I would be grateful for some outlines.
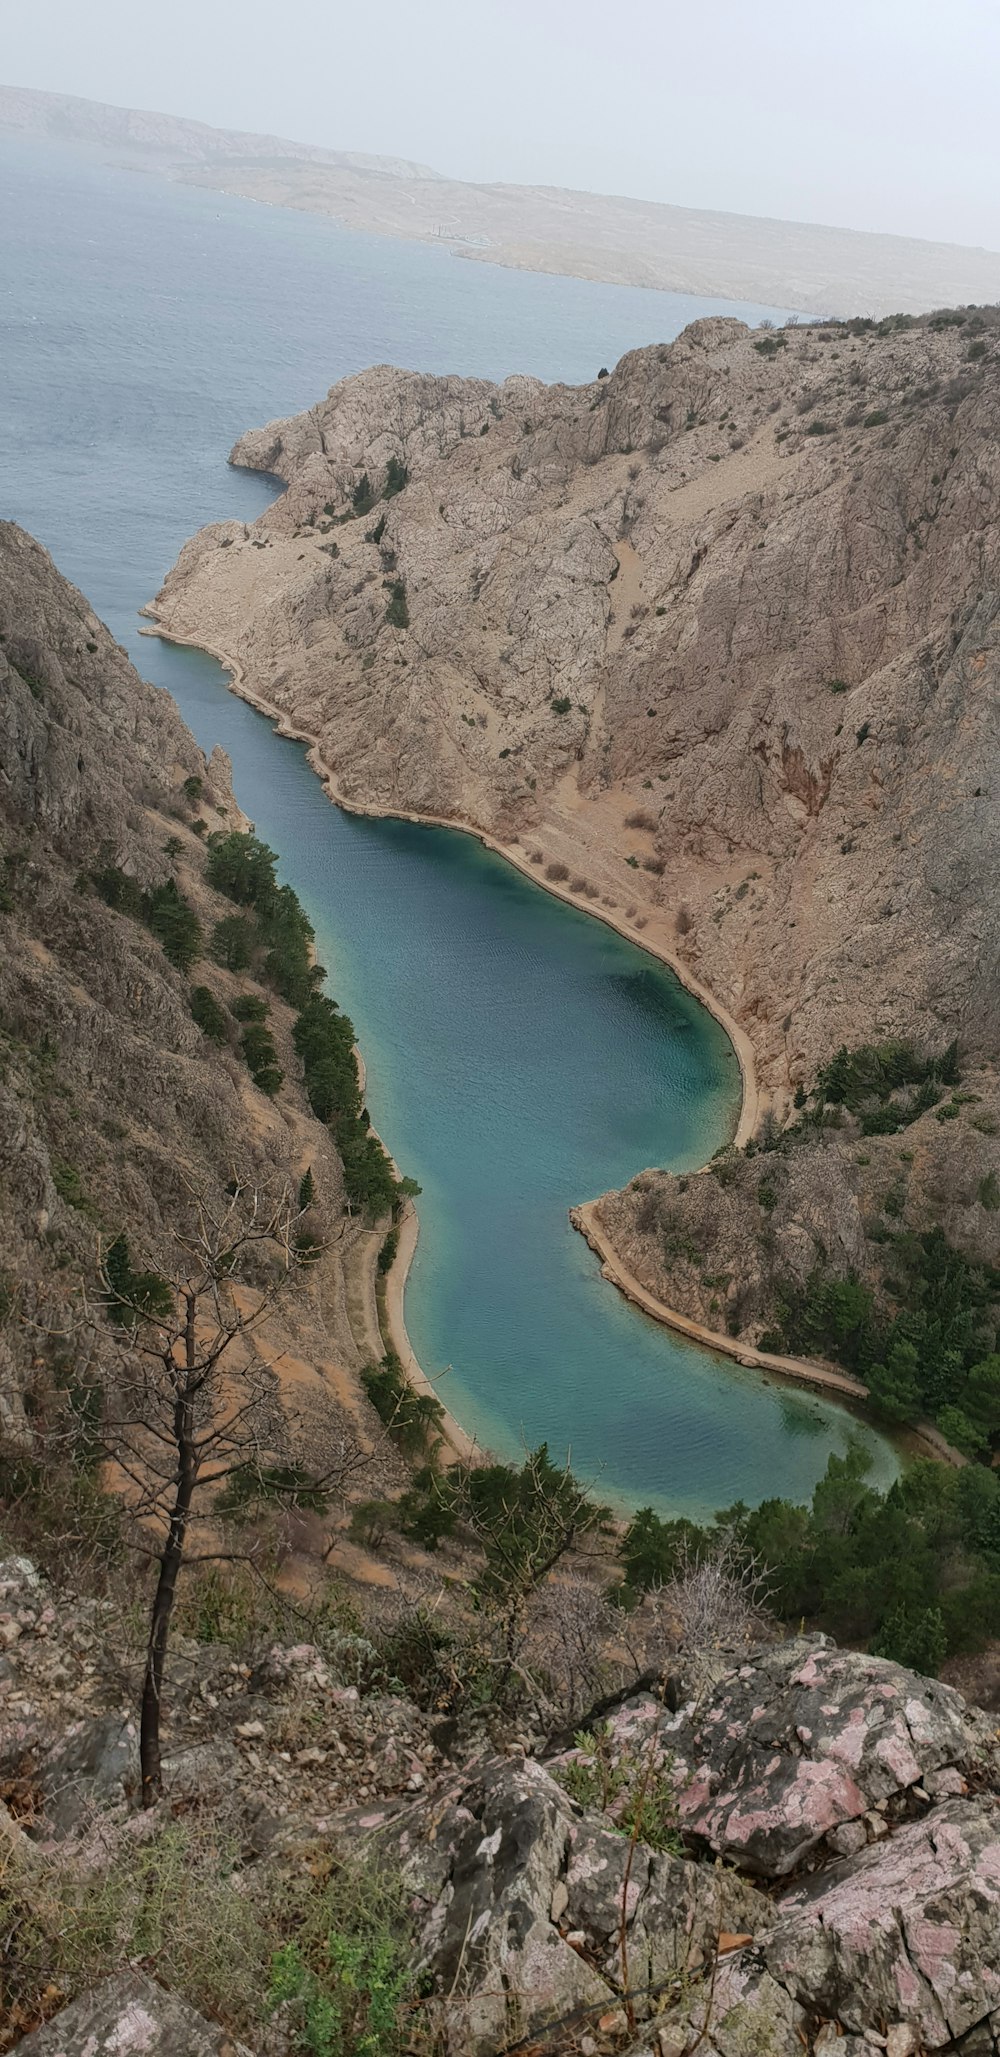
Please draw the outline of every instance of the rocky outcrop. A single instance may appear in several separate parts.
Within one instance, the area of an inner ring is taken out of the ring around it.
[[[871,1655],[841,1651],[821,1636],[779,1645],[725,1676],[699,1705],[667,1716],[654,1699],[630,1705],[610,1723],[616,1750],[654,1748],[676,1789],[681,1827],[719,1856],[756,1876],[776,1880],[816,1860],[816,1853],[850,1855],[930,1799],[968,1791],[986,1773],[993,1779],[1000,1770],[994,1726],[952,1690]]]
[[[18,2047],[26,2057],[252,2057],[221,2028],[206,2020],[176,1995],[165,1991],[139,1971],[128,1971],[104,1981],[60,2012],[51,2022],[22,2039]]]
[[[86,1892],[118,1856],[175,1819],[226,1825],[237,1903],[285,1906],[289,1880],[326,1877],[360,1858],[392,1886],[413,1935],[411,2029],[443,2052],[493,2057],[532,2041],[545,2050],[622,2050],[629,2026],[645,2025],[652,2057],[705,2045],[721,2057],[830,2057],[832,2042],[852,2042],[848,2057],[956,2048],[992,2057],[1000,2011],[1000,1749],[992,1722],[950,1690],[886,1661],[838,1650],[822,1636],[761,1647],[728,1670],[719,1653],[688,1682],[681,1665],[668,1695],[639,1694],[569,1752],[539,1757],[497,1734],[464,1761],[440,1757],[424,1716],[398,1697],[343,1685],[335,1647],[271,1646],[256,1665],[232,1665],[224,1649],[178,1643],[166,1796],[156,1814],[138,1816],[128,1774],[128,1738],[115,1723],[112,1608],[62,1599],[24,1560],[0,1564],[0,1792],[12,1811],[2,1831],[6,1877],[45,1909],[55,1874]],[[98,1985],[20,2047],[77,2055],[76,2020],[96,2036],[118,1988]],[[254,2039],[261,2055],[287,2057],[290,2023],[277,2012]],[[171,2005],[164,1996],[150,2050],[173,2054]]]

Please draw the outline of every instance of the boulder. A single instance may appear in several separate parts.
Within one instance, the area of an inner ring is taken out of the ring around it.
[[[1000,2009],[1000,1805],[992,1795],[975,1799],[946,1801],[923,1820],[904,1825],[892,1837],[794,1891],[781,1901],[782,1915],[763,1948],[768,1970],[803,2006],[858,2033],[906,2022],[915,2029],[918,2044],[936,2050],[981,2027]]]
[[[617,2003],[626,1976],[640,2016],[654,2011],[674,1981],[688,1981],[714,1953],[720,1929],[761,1930],[770,1913],[767,1901],[744,1880],[647,1847],[578,1808],[553,1776],[534,1761],[496,1759],[481,1765],[471,1780],[457,1777],[431,1797],[398,1811],[354,1812],[349,1829],[365,1832],[383,1859],[399,1870],[414,1896],[421,1961],[442,1997],[436,2007],[450,2047],[489,2053],[579,2010],[599,2014]]]
[[[778,1879],[789,1874],[848,1824],[862,1824],[877,1808],[896,1818],[927,1803],[930,1794],[964,1791],[968,1772],[997,1764],[997,1744],[990,1722],[949,1687],[871,1655],[837,1649],[825,1637],[800,1638],[766,1649],[722,1678],[701,1704],[659,1719],[659,1744],[677,1787],[682,1829],[752,1875]],[[649,1734],[655,1702],[643,1702],[623,1710],[612,1725],[616,1748],[634,1752]]]
[[[131,1971],[107,1979],[72,2002],[47,2024],[24,2038],[17,2046],[23,2057],[251,2057],[251,2053],[177,1996],[167,1992],[140,1973]]]
[[[45,1798],[45,1823],[57,1837],[70,1835],[92,1811],[112,1808],[125,1802],[136,1789],[139,1777],[138,1741],[135,1723],[116,1713],[74,1726],[43,1761],[39,1774]]]

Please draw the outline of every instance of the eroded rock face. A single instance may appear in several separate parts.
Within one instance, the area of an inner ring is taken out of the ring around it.
[[[876,1657],[837,1649],[824,1638],[802,1639],[768,1651],[723,1679],[694,1716],[686,1710],[662,1721],[662,1747],[673,1753],[681,1822],[689,1833],[704,1838],[711,1849],[754,1874],[777,1879],[796,1869],[826,1838],[884,1806],[898,1812],[917,1787],[925,1793],[963,1790],[968,1772],[988,1763],[995,1771],[998,1754],[991,1724],[949,1688]]]
[[[956,1019],[977,1051],[992,1047],[1000,930],[991,907],[998,852],[987,796],[996,783],[1000,567],[997,388],[993,342],[970,358],[971,330],[927,326],[884,336],[788,331],[775,341],[722,319],[692,324],[672,345],[628,352],[608,379],[580,388],[433,378],[381,366],[342,382],[306,414],[245,435],[233,461],[280,473],[289,490],[253,524],[209,528],[188,544],[157,602],[166,625],[231,652],[249,688],[314,737],[342,792],[358,804],[442,814],[561,860],[621,912],[631,903],[723,1000],[751,1038],[766,1084],[782,1095],[842,1041],[862,1041],[874,1029],[948,1039]],[[408,472],[404,489],[352,519],[354,493],[388,484],[390,460]],[[387,608],[387,587],[405,585],[408,629]]]
[[[28,2057],[251,2057],[251,2053],[174,1994],[168,1993],[140,1972],[129,1971],[105,1981],[70,2004],[49,2023],[25,2037],[17,2047]]]
[[[879,2019],[912,2023],[922,2044],[935,2050],[966,2034],[1000,2006],[1000,1809],[994,1796],[967,1801],[948,1800],[923,1821],[903,1825],[893,1837],[783,1899],[781,1919],[763,1948],[768,1970],[805,2006],[861,2034]]]
[[[471,1781],[453,1781],[447,1793],[374,1825],[373,1845],[396,1867],[416,1897],[420,1957],[442,1997],[437,2011],[450,2048],[490,2052],[576,2009],[597,2010],[613,2005],[625,1980],[635,1992],[639,2015],[654,2012],[664,1991],[704,1968],[721,1929],[760,1924],[768,1909],[763,1898],[741,1882],[630,1840],[578,1809],[552,1774],[533,1761],[496,1760],[485,1764]]]
[[[271,1101],[251,1081],[235,1029],[212,1042],[191,1015],[192,987],[206,984],[226,1017],[240,982],[209,955],[211,927],[233,907],[205,884],[204,838],[211,830],[248,826],[233,798],[224,752],[205,760],[168,694],[144,682],[81,595],[60,574],[42,547],[12,523],[0,523],[0,1175],[0,1436],[27,1449],[30,1436],[25,1400],[54,1347],[38,1340],[66,1328],[69,1302],[80,1281],[95,1290],[100,1226],[106,1244],[126,1229],[134,1258],[170,1270],[193,1194],[221,1196],[234,1175],[267,1192],[297,1186],[304,1152],[314,1168],[318,1233],[342,1214],[343,1173],[330,1132],[308,1112],[291,1035],[291,1010],[269,996],[285,1085]],[[341,1422],[324,1365],[354,1368],[369,1354],[354,1343],[344,1304],[340,1248],[330,1247],[289,1300],[287,1348],[307,1382],[306,1405],[318,1431]],[[203,950],[187,975],[175,968],[145,924],[108,905],[93,881],[109,867],[148,892],[174,879],[202,923]],[[98,1328],[93,1373],[110,1378],[117,1350]],[[15,1282],[19,1320],[6,1320]]]

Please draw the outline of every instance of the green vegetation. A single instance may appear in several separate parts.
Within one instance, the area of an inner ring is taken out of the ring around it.
[[[201,953],[203,940],[201,927],[193,908],[180,891],[172,877],[148,893],[141,889],[136,881],[116,865],[106,865],[91,875],[91,884],[109,907],[145,924],[158,939],[169,961],[179,970],[187,972]]]
[[[311,2057],[394,2057],[403,2048],[406,2005],[416,1997],[404,1893],[395,1883],[360,1865],[326,1860],[297,1869],[243,1866],[240,1850],[198,1816],[183,1822],[167,1820],[148,1839],[123,1843],[99,1870],[85,1872],[56,1862],[8,1863],[0,1877],[0,1926],[6,1945],[0,1965],[0,2018],[7,2027],[25,2028],[127,1962],[138,1962],[237,2037],[260,2041],[279,2006],[294,2050]]]
[[[553,712],[561,716],[569,712],[572,704],[571,699],[567,696],[561,696],[553,699],[551,704]]]
[[[331,1128],[344,1165],[348,1203],[377,1215],[398,1202],[401,1190],[379,1140],[373,1135],[363,1107],[354,1052],[355,1036],[353,1025],[329,996],[314,993],[300,1012],[293,1028],[294,1045],[303,1063],[306,1093],[314,1113]]]
[[[863,1133],[890,1133],[909,1124],[941,1098],[941,1086],[953,1087],[960,1082],[957,1041],[950,1044],[941,1055],[922,1057],[909,1042],[899,1039],[876,1045],[863,1045],[852,1051],[842,1045],[828,1065],[821,1069],[809,1098],[815,1102],[814,1122],[821,1126],[827,1106],[845,1106],[860,1118]],[[919,1088],[912,1099],[902,1104],[891,1097],[905,1087]]]
[[[191,775],[183,781],[183,791],[192,808],[200,805],[204,790],[204,781],[199,775]]]
[[[889,413],[881,408],[872,411],[864,417],[863,425],[866,429],[887,424],[889,420]]]
[[[848,1645],[866,1644],[896,1661],[936,1672],[946,1655],[980,1648],[995,1633],[1000,1613],[1000,1482],[992,1471],[974,1465],[960,1471],[930,1460],[916,1461],[884,1495],[867,1484],[867,1454],[857,1444],[843,1458],[833,1455],[807,1509],[776,1498],[751,1511],[740,1504],[717,1515],[714,1527],[699,1528],[684,1520],[662,1520],[648,1507],[635,1515],[619,1547],[624,1575],[621,1599],[629,1606],[638,1594],[668,1582],[682,1566],[709,1554],[722,1528],[732,1529],[748,1562],[755,1557],[767,1567],[774,1611],[787,1621],[809,1620]]]
[[[148,926],[160,942],[168,961],[181,971],[188,971],[201,953],[203,941],[201,926],[193,909],[171,878],[146,897],[145,918]]]
[[[208,987],[200,985],[193,988],[190,995],[190,1007],[193,1018],[207,1038],[219,1044],[225,1044],[228,1040],[226,1013]]]
[[[234,1017],[244,1025],[241,1040],[241,1051],[255,1084],[270,1097],[274,1097],[283,1082],[284,1074],[277,1061],[277,1051],[272,1033],[266,1026],[266,1017],[269,1011],[268,1004],[261,996],[245,995],[233,1002],[231,1010]]]
[[[241,906],[253,910],[255,926],[245,916],[228,918],[213,930],[212,953],[235,969],[246,954],[253,961],[263,952],[262,976],[298,1011],[292,1037],[303,1064],[306,1092],[315,1115],[331,1128],[344,1163],[348,1204],[376,1215],[397,1204],[401,1190],[381,1145],[371,1131],[359,1088],[353,1026],[330,997],[316,991],[326,974],[312,960],[313,929],[292,887],[277,884],[275,852],[250,833],[228,832],[211,838],[206,868],[208,883]],[[281,1075],[262,1035],[248,1030],[242,1045],[252,1072],[267,1092],[278,1089],[268,1081]],[[261,1024],[260,1001],[253,1016],[239,1012],[249,1003],[244,999],[233,1006],[238,1018]]]
[[[643,1841],[651,1848],[679,1856],[687,1854],[680,1832],[678,1804],[670,1759],[651,1767],[648,1751],[615,1748],[611,1729],[606,1725],[598,1731],[579,1731],[573,1741],[578,1755],[565,1763],[553,1774],[575,1802],[586,1810],[607,1811],[620,1833]]]
[[[206,874],[208,883],[241,906],[252,907],[256,916],[256,943],[264,954],[263,975],[279,994],[293,1006],[301,1007],[325,974],[312,961],[313,930],[292,887],[276,883],[276,854],[254,835],[234,831],[210,837]],[[240,954],[247,938],[230,920],[213,930],[213,948],[218,938],[219,962]]]
[[[410,620],[408,611],[405,581],[398,579],[391,582],[388,587],[389,597],[386,608],[385,619],[390,626],[403,630],[408,629]]]
[[[777,1329],[761,1338],[763,1347],[780,1347],[801,1355],[827,1354],[868,1383],[874,1405],[892,1422],[934,1418],[945,1435],[967,1454],[990,1458],[1000,1445],[1000,1358],[996,1354],[996,1305],[1000,1297],[1000,1271],[971,1264],[937,1228],[921,1232],[881,1233],[878,1240],[885,1249],[887,1312],[880,1311],[872,1289],[852,1274],[836,1278],[817,1265],[802,1288],[786,1284],[779,1292]]]
[[[760,1336],[763,1348],[831,1358],[868,1385],[874,1408],[894,1425],[930,1419],[963,1454],[990,1463],[1000,1450],[1000,1267],[972,1262],[948,1240],[940,1225],[919,1231],[905,1227],[906,1175],[902,1168],[880,1200],[881,1214],[865,1223],[867,1238],[880,1251],[878,1281],[833,1272],[821,1250],[806,1282],[779,1279],[774,1292],[773,1325]],[[760,1137],[746,1152],[766,1151],[778,1160],[818,1129],[842,1126],[845,1111],[854,1117],[864,1136],[893,1136],[904,1132],[922,1115],[934,1110],[938,1119],[956,1120],[971,1096],[954,1090],[960,1082],[957,1044],[927,1056],[900,1039],[850,1050],[844,1045],[820,1072],[812,1091],[800,1088],[794,1099],[801,1117],[794,1127]],[[979,1183],[978,1201],[986,1211],[1000,1210],[1000,1180],[991,1172]],[[773,1207],[781,1189],[776,1173],[757,1189],[760,1204]],[[720,1161],[712,1170],[725,1183],[737,1176],[737,1165]],[[947,1087],[952,1098],[940,1106]]]
[[[250,922],[243,917],[234,915],[222,918],[213,928],[209,944],[209,956],[220,966],[233,972],[240,972],[248,969],[252,962],[255,939],[255,932]]]
[[[425,1454],[429,1447],[436,1447],[444,1410],[433,1394],[419,1394],[408,1382],[397,1354],[389,1349],[379,1365],[368,1365],[361,1373],[362,1384],[377,1413],[405,1454],[411,1457]]]
[[[103,1269],[107,1287],[105,1303],[110,1319],[122,1326],[132,1326],[137,1314],[153,1320],[171,1315],[174,1308],[173,1294],[167,1281],[157,1272],[133,1272],[127,1236],[122,1232],[111,1244],[106,1255]]]

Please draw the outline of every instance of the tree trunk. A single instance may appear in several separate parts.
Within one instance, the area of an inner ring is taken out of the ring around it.
[[[177,1580],[183,1561],[188,1523],[199,1467],[192,1391],[195,1367],[195,1300],[189,1295],[185,1340],[186,1365],[174,1405],[173,1425],[178,1461],[176,1493],[160,1561],[151,1615],[141,1705],[140,1736],[141,1799],[144,1809],[155,1805],[162,1792],[160,1729],[164,1668]]]

